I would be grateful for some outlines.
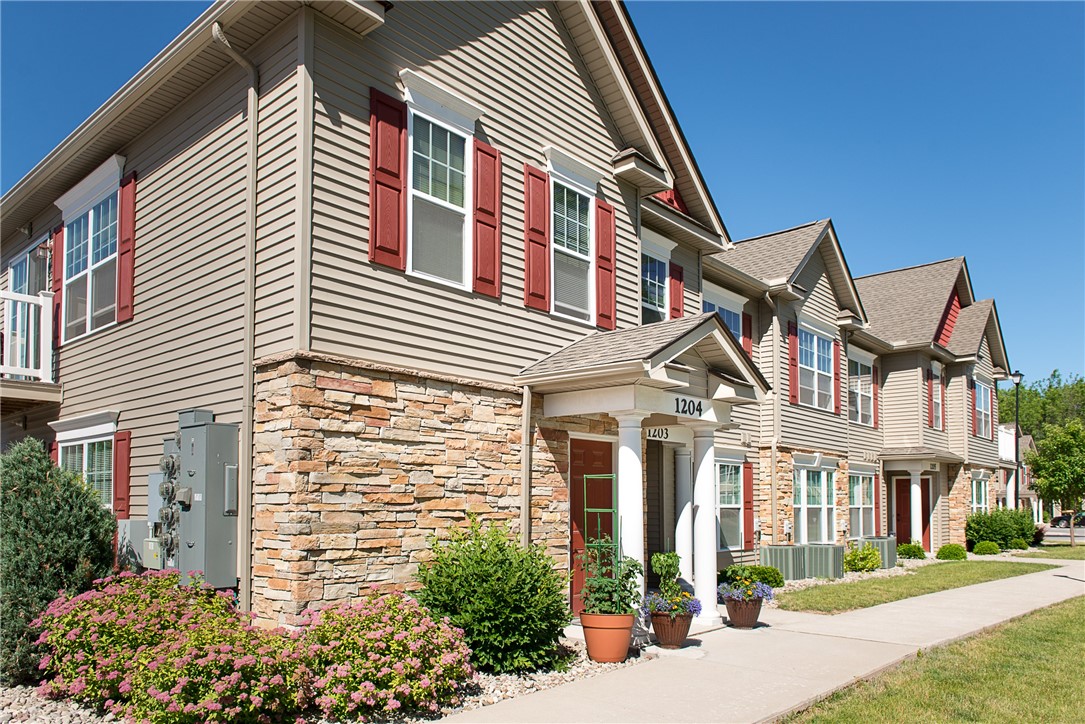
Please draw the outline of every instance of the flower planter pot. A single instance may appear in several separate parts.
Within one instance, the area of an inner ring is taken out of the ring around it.
[[[584,632],[588,656],[593,661],[606,663],[621,662],[627,658],[631,640],[635,614],[596,614],[580,613],[580,619]]]
[[[725,599],[729,622],[732,627],[742,629],[752,629],[757,623],[762,606],[763,599],[758,598],[748,601]]]
[[[681,648],[687,637],[693,618],[692,614],[678,614],[672,619],[669,613],[651,613],[652,628],[655,633],[659,647],[667,649],[676,649]]]

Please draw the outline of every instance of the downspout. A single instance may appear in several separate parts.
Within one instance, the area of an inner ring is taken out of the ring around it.
[[[249,461],[240,466],[239,499],[244,502],[239,508],[239,540],[240,562],[238,599],[241,610],[251,610],[252,520],[252,456],[254,432],[254,395],[255,371],[253,366],[255,343],[255,290],[256,234],[258,107],[259,71],[253,63],[232,48],[220,23],[216,22],[211,29],[213,38],[233,60],[249,73],[249,86],[247,96],[248,133],[247,138],[247,164],[248,168],[245,248],[246,258],[243,300],[244,316],[244,357],[241,436],[241,460]]]
[[[772,543],[777,544],[781,541],[778,521],[777,478],[778,448],[780,424],[780,391],[779,358],[780,347],[779,336],[780,329],[777,306],[767,290],[763,296],[772,313],[772,330],[773,388],[772,433],[770,440],[770,488],[771,502],[770,506],[772,530],[773,530]]]
[[[532,460],[531,420],[532,392],[530,386],[524,384],[522,396],[521,433],[521,515],[520,521],[522,544],[525,549],[531,546],[531,491],[532,477],[531,472]]]

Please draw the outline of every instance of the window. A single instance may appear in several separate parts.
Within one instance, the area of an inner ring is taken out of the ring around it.
[[[59,448],[59,460],[61,468],[81,474],[86,482],[98,493],[103,506],[112,510],[113,498],[113,441],[111,437],[104,439],[79,441],[75,443],[62,443]]]
[[[742,330],[741,312],[736,310],[715,302],[705,299],[703,302],[703,312],[716,312],[721,318],[725,325],[731,332],[735,339],[741,341],[743,337]]]
[[[983,382],[975,381],[975,399],[976,433],[977,437],[991,438],[992,420],[991,400],[992,388]]]
[[[468,199],[468,166],[467,137],[412,111],[411,115],[410,214],[410,268],[412,272],[462,287],[467,285],[469,264]]]
[[[64,340],[70,340],[113,323],[116,319],[117,285],[117,193],[114,191],[76,218],[66,222],[64,249]]]
[[[650,255],[642,253],[641,277],[642,299],[642,324],[646,324],[666,320],[668,311],[667,284],[668,270],[666,262]]]
[[[795,541],[800,544],[805,543],[832,542],[834,538],[833,526],[834,510],[832,471],[802,468],[796,468],[794,474],[793,498],[795,526]]]
[[[930,402],[932,409],[931,418],[933,422],[933,429],[942,430],[944,422],[943,413],[942,396],[943,382],[941,365],[937,363],[932,363],[930,373],[932,382],[931,387],[931,397]]]
[[[718,499],[718,550],[739,550],[743,547],[742,512],[742,469],[739,463],[717,463]]]
[[[873,425],[873,381],[872,366],[854,359],[848,359],[849,420],[864,425]]]
[[[987,479],[973,479],[971,482],[971,513],[983,512],[987,512],[988,508],[987,483]]]
[[[874,477],[869,475],[849,475],[849,538],[857,538],[867,536],[875,535],[874,488]]]
[[[802,328],[798,330],[799,344],[799,403],[832,411],[834,406],[833,383],[833,343],[830,339]]]
[[[36,369],[40,363],[40,344],[38,344],[41,321],[39,307],[25,302],[8,302],[8,316],[5,321],[8,339],[5,353],[11,356],[4,361],[11,366]],[[48,285],[46,260],[36,253],[37,248],[47,240],[41,239],[38,243],[14,259],[9,266],[10,292],[34,297],[40,292],[46,290]]]
[[[592,273],[593,263],[592,244],[591,197],[559,182],[554,180],[552,188],[553,284],[553,312],[585,321],[592,320]]]

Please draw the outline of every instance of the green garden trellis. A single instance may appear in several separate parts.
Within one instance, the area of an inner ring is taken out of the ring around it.
[[[616,476],[612,474],[589,474],[583,476],[584,494],[585,549],[610,554],[605,556],[601,556],[597,559],[613,561],[617,560],[620,545],[619,524],[616,505],[617,497]],[[589,506],[589,487],[590,483],[603,484],[609,484],[611,493],[609,497],[612,507],[598,508]],[[599,536],[605,516],[610,516],[612,535],[608,537]],[[589,537],[588,533],[593,530],[597,533],[595,537]],[[595,528],[590,525],[594,514]]]

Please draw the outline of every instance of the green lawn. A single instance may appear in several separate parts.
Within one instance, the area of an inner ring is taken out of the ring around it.
[[[1002,561],[948,561],[917,568],[913,574],[884,578],[873,578],[854,582],[817,586],[802,590],[778,594],[779,607],[783,609],[829,613],[835,613],[872,606],[925,594],[1050,569],[1053,565]]]
[[[1085,597],[1079,597],[1003,625],[984,634],[925,653],[872,680],[856,684],[789,718],[786,722],[881,723],[946,722],[1061,722],[1082,721],[1082,684],[1081,663],[1085,656]]]
[[[1076,546],[1072,547],[1068,545],[1043,545],[1041,552],[1033,552],[1016,554],[1015,557],[1024,558],[1040,558],[1055,559],[1078,560],[1085,560],[1085,540]]]

